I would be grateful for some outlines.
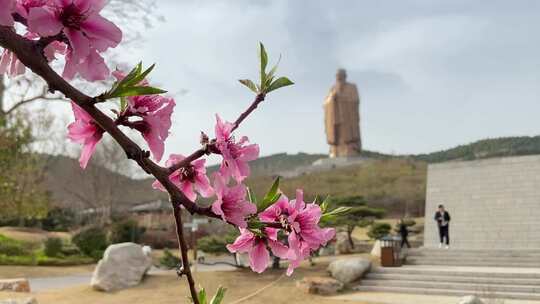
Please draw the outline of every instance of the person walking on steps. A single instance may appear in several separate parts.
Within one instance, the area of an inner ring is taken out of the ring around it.
[[[439,248],[440,248],[444,247],[443,246],[444,241],[446,244],[445,249],[449,249],[450,242],[449,231],[449,223],[451,219],[450,214],[445,210],[444,205],[443,206],[442,204],[438,206],[438,210],[435,214],[434,218],[438,225],[440,240]]]
[[[399,233],[401,237],[401,248],[403,248],[405,244],[408,247],[406,248],[411,248],[411,246],[408,240],[408,236],[409,232],[407,226],[404,221],[403,219],[400,219],[398,224],[399,226]]]

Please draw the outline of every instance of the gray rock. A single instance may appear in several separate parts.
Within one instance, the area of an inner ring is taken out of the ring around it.
[[[326,277],[306,277],[296,283],[297,287],[307,293],[312,294],[329,295],[333,295],[337,293],[344,288],[344,284],[332,278]]]
[[[144,253],[140,245],[132,243],[122,243],[109,246],[105,251],[103,259],[100,260],[94,271],[91,281],[91,285],[94,289],[104,291],[110,291],[122,289],[138,285],[143,277],[152,265],[152,259]]]
[[[0,304],[38,304],[37,300],[34,298],[21,298],[19,299],[12,299],[0,300]]]
[[[16,278],[14,279],[0,279],[0,291],[25,292],[30,292],[30,285],[28,280],[24,278]]]
[[[471,295],[472,296],[466,296],[460,299],[458,303],[459,304],[484,304],[484,300],[483,302],[479,297]]]
[[[371,269],[371,261],[367,259],[363,258],[352,258],[348,259],[341,259],[334,261],[328,266],[328,270],[332,277],[346,284],[358,280]]]

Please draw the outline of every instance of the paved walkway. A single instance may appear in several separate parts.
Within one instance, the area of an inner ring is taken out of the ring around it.
[[[89,285],[93,274],[89,272],[88,273],[84,273],[73,275],[55,277],[35,278],[28,278],[32,292],[41,292],[51,290],[83,285]],[[226,271],[233,271],[237,269],[233,266],[221,264],[213,265],[203,265],[199,264],[192,267],[192,272]],[[166,270],[152,267],[148,273],[148,275],[175,275],[175,270]]]
[[[460,297],[439,296],[417,295],[408,294],[390,293],[362,292],[347,294],[327,298],[344,301],[349,301],[353,303],[388,304],[458,304]],[[491,300],[487,299],[486,304],[539,304],[540,301],[507,300]]]

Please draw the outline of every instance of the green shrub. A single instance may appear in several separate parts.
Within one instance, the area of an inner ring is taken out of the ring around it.
[[[108,244],[106,234],[101,228],[94,227],[82,231],[75,235],[72,239],[73,244],[77,246],[82,253],[95,259],[98,260],[102,257],[103,251],[107,248]]]
[[[139,227],[138,223],[134,220],[126,220],[114,223],[111,228],[110,240],[112,244],[119,243],[128,242],[139,243],[141,238],[145,231],[145,227]]]
[[[181,259],[176,256],[169,251],[171,250],[165,249],[162,256],[159,261],[160,265],[168,269],[172,269],[177,267],[177,266],[181,264]]]
[[[204,236],[206,237],[201,237],[197,242],[198,249],[199,249],[204,252],[216,254],[227,253],[228,251],[226,247],[227,243],[224,237],[212,236]]]
[[[32,252],[32,245],[26,242],[21,241],[9,238],[3,235],[0,235],[0,254],[11,256],[18,256],[27,255]]]
[[[47,212],[47,216],[41,220],[42,229],[49,231],[69,231],[69,229],[75,226],[76,220],[76,216],[75,212],[71,209],[59,208],[53,208]]]
[[[59,238],[49,238],[45,241],[44,246],[44,252],[46,256],[51,257],[57,257],[61,253],[63,245],[62,240]]]
[[[390,224],[384,223],[374,223],[370,228],[368,232],[368,236],[372,239],[376,240],[388,235],[390,232],[392,228]]]

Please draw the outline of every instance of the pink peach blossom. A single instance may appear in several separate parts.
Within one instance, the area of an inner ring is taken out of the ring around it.
[[[261,273],[268,267],[270,256],[267,247],[267,243],[274,256],[285,258],[287,251],[287,247],[279,242],[275,241],[263,236],[258,236],[247,229],[240,228],[241,235],[236,239],[234,243],[226,246],[229,251],[233,253],[237,252],[242,253],[248,253],[250,262],[250,268],[257,273]]]
[[[94,152],[97,144],[102,138],[104,131],[99,127],[88,113],[72,101],[72,109],[76,120],[68,126],[68,138],[74,142],[82,144],[83,147],[79,161],[81,168],[85,169],[89,160]]]
[[[283,195],[271,206],[259,214],[259,219],[264,222],[274,222],[281,223],[288,234],[288,239],[289,251],[287,255],[289,262],[289,267],[287,271],[287,275],[291,275],[293,271],[299,264],[303,260],[309,257],[312,251],[317,249],[323,246],[335,236],[335,229],[331,228],[321,228],[318,226],[321,216],[321,211],[320,206],[314,203],[306,204],[303,200],[303,192],[297,189],[297,195],[296,199],[290,201]],[[268,233],[274,232],[275,228],[265,228]]]
[[[240,141],[236,142],[232,134],[233,124],[229,122],[223,122],[220,117],[216,113],[216,124],[215,129],[216,141],[216,145],[220,152],[223,158],[220,169],[220,173],[227,178],[231,176],[239,183],[243,181],[250,173],[248,162],[257,159],[259,155],[259,146],[255,144],[247,145],[245,144],[250,140],[245,136],[241,137]]]
[[[186,197],[192,201],[195,201],[197,197],[195,190],[203,197],[211,197],[214,193],[206,174],[205,159],[199,159],[194,161],[188,166],[178,170],[169,175],[169,179],[183,192]],[[169,167],[185,159],[185,156],[178,154],[171,154],[166,162],[166,166]],[[153,188],[163,191],[167,191],[160,182],[156,180],[153,184]]]
[[[217,199],[212,205],[211,209],[216,214],[222,217],[222,219],[231,223],[241,228],[247,227],[246,217],[257,212],[257,208],[254,204],[246,200],[247,189],[244,185],[240,184],[230,187],[227,186],[228,178],[224,177],[218,173],[214,173],[214,188]]]
[[[107,2],[102,0],[48,0],[46,5],[30,7],[28,11],[28,26],[30,31],[38,34],[43,37],[52,36],[62,33],[66,36],[70,44],[64,75],[68,79],[73,78],[78,71],[84,79],[91,80],[104,80],[110,71],[104,67],[103,59],[98,53],[117,46],[122,38],[122,32],[115,24],[102,17],[99,13]],[[97,64],[99,69],[92,70],[88,67]]]

